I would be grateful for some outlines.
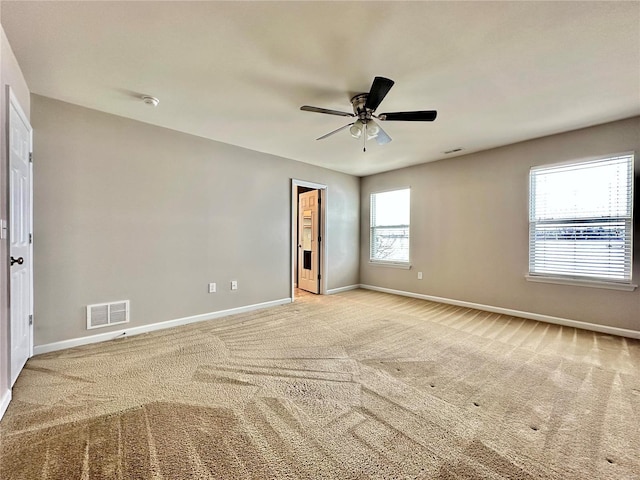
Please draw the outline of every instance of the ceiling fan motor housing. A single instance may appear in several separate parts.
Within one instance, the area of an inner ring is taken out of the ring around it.
[[[373,111],[371,109],[367,109],[365,106],[368,95],[367,93],[362,93],[355,96],[351,98],[351,102],[353,107],[354,113],[359,119],[365,123],[372,118]]]

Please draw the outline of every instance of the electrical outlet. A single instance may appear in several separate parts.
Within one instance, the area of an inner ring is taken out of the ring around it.
[[[208,292],[211,293],[216,293],[216,283],[209,283],[208,286]]]
[[[231,290],[237,290],[238,288],[238,282],[236,281],[231,281]]]
[[[418,272],[417,277],[420,280],[424,279],[423,278],[423,274],[422,272]]]

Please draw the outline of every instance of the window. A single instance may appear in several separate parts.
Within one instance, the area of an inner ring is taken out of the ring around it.
[[[571,279],[599,282],[630,284],[632,273],[632,219],[634,160],[632,153],[585,162],[532,168],[530,173],[529,234],[529,267],[530,279],[535,280],[535,276]]]
[[[370,261],[377,263],[403,266],[408,266],[409,262],[410,199],[410,188],[371,194],[370,245]]]

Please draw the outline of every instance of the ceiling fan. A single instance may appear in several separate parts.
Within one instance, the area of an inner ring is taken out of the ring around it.
[[[340,116],[357,117],[357,120],[330,132],[316,139],[321,140],[349,127],[351,135],[356,139],[363,138],[363,151],[366,151],[366,140],[375,138],[378,145],[388,144],[392,140],[373,118],[383,121],[434,121],[438,115],[436,110],[383,113],[376,115],[374,113],[395,82],[387,78],[376,76],[368,93],[358,94],[351,98],[351,102],[354,113],[345,112],[305,105],[300,110]]]

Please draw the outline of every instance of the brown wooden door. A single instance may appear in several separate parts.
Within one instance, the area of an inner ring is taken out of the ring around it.
[[[319,293],[319,204],[319,189],[299,194],[298,209],[298,287],[307,291],[314,293]]]

